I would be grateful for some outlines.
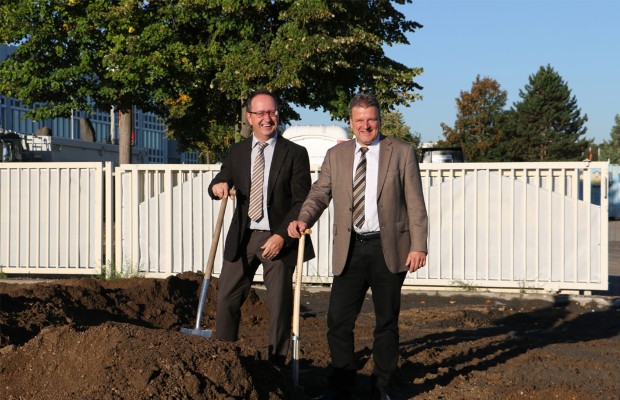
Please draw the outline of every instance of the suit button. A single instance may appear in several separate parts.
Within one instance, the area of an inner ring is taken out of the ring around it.
[[[346,229],[349,231],[347,232],[351,232],[351,228]]]
[[[349,211],[352,211],[352,208],[349,208]]]

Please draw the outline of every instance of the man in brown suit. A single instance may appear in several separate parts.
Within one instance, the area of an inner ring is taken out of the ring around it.
[[[357,368],[354,350],[354,327],[367,291],[371,289],[376,318],[373,348],[374,368],[371,379],[372,385],[371,398],[388,399],[392,376],[397,368],[399,339],[398,326],[401,289],[407,272],[413,272],[426,265],[427,243],[427,218],[418,163],[413,147],[400,139],[380,136],[380,108],[375,98],[371,94],[359,93],[350,102],[350,124],[356,139],[341,143],[328,150],[321,168],[320,176],[314,184],[301,208],[298,219],[289,224],[288,234],[297,239],[303,231],[314,224],[333,198],[334,207],[332,271],[334,275],[329,307],[327,335],[334,373],[330,376],[330,388],[322,399],[350,399]]]

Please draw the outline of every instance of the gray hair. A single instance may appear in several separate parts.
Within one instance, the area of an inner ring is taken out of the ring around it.
[[[380,118],[381,112],[380,106],[376,98],[372,94],[365,92],[360,92],[354,96],[350,102],[349,107],[349,117],[353,116],[352,115],[352,109],[355,107],[365,107],[363,108],[372,107],[376,107]]]

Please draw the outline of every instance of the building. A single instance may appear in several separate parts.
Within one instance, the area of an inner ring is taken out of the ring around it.
[[[53,137],[57,137],[76,140],[81,140],[80,133],[80,118],[88,118],[92,124],[94,131],[94,143],[116,143],[119,136],[118,117],[115,110],[96,111],[92,114],[77,110],[68,118],[59,118],[36,121],[23,117],[30,109],[16,99],[0,94],[0,128],[21,134],[35,134],[39,129],[46,127],[50,128]],[[194,152],[179,152],[176,141],[166,138],[165,126],[157,115],[134,108],[133,145],[148,150],[148,163],[171,163],[194,164],[198,163],[198,154]],[[14,52],[15,47],[2,44],[0,48],[0,62],[9,55]]]

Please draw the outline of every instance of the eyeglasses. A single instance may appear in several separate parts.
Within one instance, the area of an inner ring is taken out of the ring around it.
[[[248,113],[255,115],[259,118],[263,118],[266,114],[267,115],[270,117],[274,117],[278,116],[278,111],[276,110],[271,110],[269,111],[260,111],[256,112],[248,111]]]

